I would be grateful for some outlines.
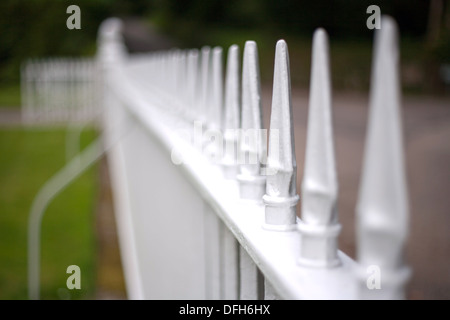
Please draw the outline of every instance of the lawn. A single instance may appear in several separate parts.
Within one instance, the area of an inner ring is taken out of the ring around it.
[[[66,131],[62,129],[34,129],[13,128],[0,130],[0,299],[27,299],[27,225],[30,206],[40,187],[65,164],[65,147]],[[97,168],[94,166],[74,181],[71,185],[55,198],[46,211],[42,222],[41,273],[41,299],[87,299],[94,298],[95,290],[95,212],[98,187],[98,179]],[[67,290],[66,281],[69,276],[66,272],[67,266],[76,264],[81,268],[81,290]],[[81,146],[85,146],[95,138],[96,134],[93,130],[85,130],[81,136]]]
[[[20,107],[21,103],[20,86],[19,84],[1,84],[0,87],[0,108],[3,107]]]

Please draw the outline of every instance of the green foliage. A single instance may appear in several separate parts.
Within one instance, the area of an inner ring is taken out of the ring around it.
[[[343,47],[358,47],[358,42],[369,43],[372,39],[373,32],[366,28],[367,7],[374,4],[380,7],[382,14],[390,14],[397,20],[402,37],[408,37],[420,41],[426,31],[428,18],[429,1],[417,0],[360,0],[356,1],[340,0],[300,0],[294,1],[284,0],[98,0],[0,0],[0,7],[0,82],[17,83],[19,79],[20,64],[26,59],[53,56],[68,56],[91,55],[96,52],[96,39],[99,25],[106,18],[112,16],[142,18],[152,23],[160,31],[172,37],[182,47],[199,47],[205,44],[218,44],[239,43],[244,35],[250,35],[246,39],[258,40],[262,61],[270,62],[275,41],[281,38],[289,39],[289,47],[297,47],[297,43],[307,43],[316,27],[324,27],[330,35],[330,41],[344,41]],[[67,6],[73,4],[78,5],[81,9],[82,30],[70,30],[66,28]],[[437,62],[445,62],[448,57],[448,37],[444,37],[442,43],[430,54]],[[351,51],[345,59],[344,54],[336,60],[351,60],[353,55]],[[339,63],[338,67],[348,71],[350,66]],[[355,76],[350,82],[356,83],[360,81],[360,76]],[[340,45],[336,44],[338,55],[341,50]],[[264,79],[271,77],[262,71]],[[304,82],[302,74],[299,79]]]
[[[110,1],[98,1],[80,0],[71,2],[58,0],[1,0],[0,5],[0,28],[2,35],[0,39],[0,78],[4,82],[18,82],[20,65],[25,60],[31,58],[42,58],[48,56],[72,56],[85,55],[92,52],[92,47],[95,42],[98,27],[100,22],[110,14],[107,9]],[[69,30],[66,26],[66,21],[69,15],[65,12],[69,4],[78,4],[82,10],[82,30]]]

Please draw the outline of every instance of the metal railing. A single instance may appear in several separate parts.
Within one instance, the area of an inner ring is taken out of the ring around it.
[[[223,49],[219,47],[128,55],[122,40],[120,19],[108,19],[100,26],[97,61],[72,61],[29,62],[23,67],[24,120],[33,123],[90,121],[102,114],[103,139],[109,164],[123,266],[129,299],[404,299],[409,270],[403,259],[408,229],[408,205],[403,154],[398,63],[397,26],[391,17],[383,17],[380,30],[376,31],[373,61],[366,146],[357,209],[357,262],[338,249],[338,237],[341,230],[337,209],[338,189],[334,150],[332,118],[332,96],[327,33],[322,29],[316,30],[313,37],[307,140],[301,190],[297,191],[297,175],[288,47],[282,39],[276,45],[270,130],[263,128],[257,43],[249,40],[245,44],[241,68],[238,45],[228,48],[226,65],[223,69]],[[40,212],[30,224],[32,246],[39,237]],[[33,297],[39,297],[38,269],[30,269]],[[39,249],[30,253],[30,262],[39,260]]]
[[[262,128],[261,95],[257,43],[247,40],[243,51],[242,78],[240,73],[239,48],[235,44],[228,49],[225,78],[222,65],[223,49],[219,47],[128,55],[122,42],[120,20],[106,20],[99,32],[99,58],[105,78],[104,107],[104,126],[129,134],[108,151],[115,200],[121,249],[128,292],[130,299],[264,299],[361,299],[368,298],[397,299],[405,297],[404,288],[410,273],[403,259],[408,229],[408,206],[403,159],[398,62],[397,27],[392,18],[383,16],[381,29],[376,32],[371,84],[368,126],[359,198],[356,210],[357,224],[357,262],[338,250],[337,239],[341,229],[337,211],[338,185],[335,164],[332,122],[332,100],[327,33],[322,28],[314,32],[306,154],[301,191],[296,190],[297,169],[295,156],[288,45],[281,39],[276,46],[270,131]],[[296,206],[301,206],[301,217],[296,216]]]

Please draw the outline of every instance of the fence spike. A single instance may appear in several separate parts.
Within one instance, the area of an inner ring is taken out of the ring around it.
[[[401,97],[399,75],[398,30],[395,22],[390,16],[383,16],[381,22],[381,29],[376,31],[375,38],[374,58],[372,66],[372,71],[368,126],[360,190],[356,211],[357,215],[357,259],[359,263],[359,286],[361,298],[378,299],[399,299],[404,298],[404,286],[409,276],[409,270],[404,263],[404,249],[408,231],[408,219],[409,214],[403,152],[401,117],[400,110],[400,101]],[[371,284],[370,272],[378,272],[381,276],[379,284],[382,290],[371,290],[373,285],[377,285],[376,281]]]
[[[266,148],[262,133],[262,119],[260,79],[257,46],[256,42],[252,41],[246,41],[244,49],[242,73],[242,93],[241,128],[239,140],[239,144],[238,161],[240,165],[240,173],[238,177],[240,188],[240,197],[243,199],[254,200],[260,202],[265,190],[265,177],[261,175],[261,169],[266,153]]]
[[[223,105],[223,78],[222,57],[223,49],[220,47],[214,47],[212,52],[212,56],[211,85],[211,104],[209,107],[209,112],[210,118],[209,122],[210,128],[216,130],[220,130],[222,121]]]
[[[265,222],[264,226],[266,229],[283,231],[295,229],[296,223],[296,208],[299,198],[296,189],[296,166],[293,119],[291,95],[290,73],[288,47],[284,40],[279,40],[276,45],[275,62],[273,86],[272,107],[270,123],[269,151],[267,162],[267,180],[266,193],[263,198],[265,206]]]
[[[197,98],[198,94],[197,92],[198,82],[198,58],[199,54],[197,49],[193,49],[188,52],[187,79],[187,83],[188,89],[187,87],[189,106],[188,114],[193,120],[197,114],[197,109],[199,102]]]
[[[204,135],[204,154],[214,163],[220,163],[223,156],[223,137],[221,125],[223,109],[223,83],[222,60],[222,47],[214,47],[212,51],[211,64],[209,79],[208,102],[206,111],[207,113],[207,125],[208,129]]]
[[[209,88],[210,76],[210,52],[211,50],[209,46],[205,46],[201,48],[201,109],[199,114],[199,118],[200,122],[205,123],[207,119],[207,113],[209,105],[209,92],[210,86]]]
[[[302,215],[298,227],[301,234],[300,264],[308,266],[321,267],[332,267],[340,264],[337,254],[337,240],[341,227],[339,223],[336,203],[338,195],[338,185],[336,171],[332,123],[332,99],[330,75],[328,37],[326,31],[318,28],[314,33],[313,41],[308,126],[304,173],[302,184]]]
[[[175,102],[175,108],[177,109],[181,116],[185,116],[187,111],[186,108],[186,63],[187,65],[186,57],[186,53],[184,50],[180,50],[175,54],[176,74],[176,86],[175,84],[176,91],[174,92]]]
[[[228,48],[226,77],[225,96],[225,107],[223,124],[224,138],[224,156],[222,162],[225,177],[228,179],[234,179],[237,175],[237,140],[238,136],[237,133],[240,126],[240,90],[239,71],[239,48],[237,45],[233,45]]]

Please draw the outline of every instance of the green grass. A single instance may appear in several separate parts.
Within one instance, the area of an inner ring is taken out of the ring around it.
[[[0,86],[0,108],[3,107],[20,107],[21,103],[20,90],[20,85],[18,84],[3,84],[1,85]]]
[[[0,129],[0,299],[27,299],[27,226],[30,207],[34,198],[44,183],[65,164],[65,131],[61,129],[15,129]],[[96,167],[94,166],[78,178],[51,203],[46,212],[42,223],[41,270],[41,299],[86,299],[93,298],[95,287],[95,257],[94,216],[98,184]],[[81,268],[81,290],[68,290],[66,286],[67,277],[66,268],[73,263]],[[81,143],[83,147],[93,140],[96,133],[92,130],[85,130],[81,137]]]

